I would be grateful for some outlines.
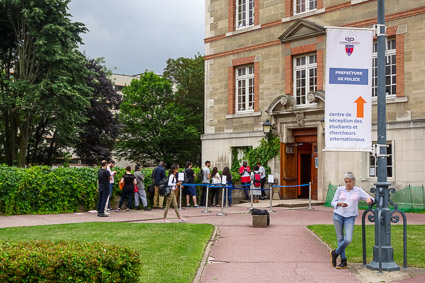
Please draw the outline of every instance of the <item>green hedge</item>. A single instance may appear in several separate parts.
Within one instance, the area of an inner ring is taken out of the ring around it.
[[[0,242],[0,282],[138,282],[141,271],[141,264],[138,252],[116,245],[112,245],[107,243],[97,242],[92,243],[73,241],[62,241],[58,242],[48,241],[36,241],[32,242]]]

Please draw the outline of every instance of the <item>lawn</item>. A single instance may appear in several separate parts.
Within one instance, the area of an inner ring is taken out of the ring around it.
[[[408,266],[423,268],[425,268],[425,245],[423,244],[425,239],[425,225],[407,225],[407,262]],[[354,229],[353,240],[346,250],[346,254],[349,262],[355,262],[362,263],[363,259],[362,252],[362,229],[360,225],[356,225]],[[394,259],[397,264],[402,267],[403,265],[403,225],[393,225],[391,231],[392,246],[394,250]],[[309,228],[333,249],[337,248],[336,233],[333,225],[312,225],[307,227]],[[374,225],[367,225],[366,230],[367,264],[372,261],[374,241]]]
[[[44,240],[64,240],[103,241],[128,247],[139,251],[142,263],[141,282],[192,282],[204,253],[205,248],[214,230],[213,225],[205,224],[171,223],[167,224],[129,223],[79,223],[75,224],[52,225],[10,228],[0,229],[0,240],[19,241]]]

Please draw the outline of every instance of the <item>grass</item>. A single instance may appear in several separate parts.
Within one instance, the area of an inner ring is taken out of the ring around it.
[[[407,225],[407,265],[413,267],[425,268],[425,245],[423,244],[425,239],[425,225]],[[349,262],[355,262],[362,263],[363,259],[362,252],[362,230],[360,225],[356,225],[354,229],[353,240],[346,250],[346,254]],[[391,229],[392,246],[394,250],[394,260],[399,266],[403,266],[403,229],[402,225],[394,225]],[[336,233],[333,225],[312,225],[307,227],[321,238],[326,243],[333,249],[337,248]],[[367,264],[372,261],[374,241],[374,225],[366,225],[366,244]]]
[[[208,224],[191,224],[171,223],[167,224],[129,223],[79,223],[77,224],[69,224],[8,228],[0,229],[0,240],[15,241],[50,240],[64,240],[103,241],[128,247],[139,251],[142,263],[141,282],[192,282],[203,256],[206,245],[212,234],[214,227]]]

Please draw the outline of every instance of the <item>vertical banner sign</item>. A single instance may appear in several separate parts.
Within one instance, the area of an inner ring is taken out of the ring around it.
[[[336,151],[371,151],[371,146],[372,72],[372,58],[373,36],[372,30],[360,29],[344,29],[328,27],[327,32],[326,73],[325,118],[325,150]]]

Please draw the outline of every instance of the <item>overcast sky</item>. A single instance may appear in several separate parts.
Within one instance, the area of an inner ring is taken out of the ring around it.
[[[85,52],[89,58],[104,57],[108,68],[112,69],[113,73],[132,75],[149,70],[162,74],[167,58],[192,57],[199,52],[204,56],[204,34],[205,0],[72,0],[69,6],[69,12],[72,16],[72,21],[83,22],[90,31],[82,35],[84,43],[79,49]]]

